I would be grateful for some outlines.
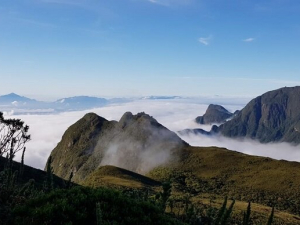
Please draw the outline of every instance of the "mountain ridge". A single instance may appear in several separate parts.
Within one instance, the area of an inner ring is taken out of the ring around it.
[[[286,87],[264,93],[264,94],[253,99],[231,120],[223,124],[219,128],[219,132],[224,136],[233,138],[238,137],[246,137],[257,140],[264,143],[273,142],[288,142],[296,144],[300,144],[300,86],[294,87]]]
[[[62,177],[67,178],[71,170],[74,174],[74,180],[78,182],[82,181],[86,176],[100,166],[109,165],[113,165],[142,174],[146,171],[161,164],[166,163],[170,160],[176,159],[177,151],[188,144],[179,138],[175,133],[170,131],[159,123],[152,117],[144,113],[139,113],[135,115],[127,111],[118,121],[109,121],[93,113],[89,113],[67,129],[61,140],[51,153],[53,160],[54,173]]]

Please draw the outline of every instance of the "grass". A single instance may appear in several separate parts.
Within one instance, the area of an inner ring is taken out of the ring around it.
[[[190,194],[192,199],[196,199],[195,202],[203,201],[201,204],[207,205],[207,198],[216,198],[221,203],[225,196],[238,200],[234,210],[239,214],[241,210],[246,210],[248,200],[259,205],[262,210],[257,210],[258,218],[267,218],[270,211],[270,207],[274,205],[277,210],[275,216],[279,220],[278,224],[286,224],[281,221],[294,221],[290,224],[300,224],[298,218],[300,206],[300,163],[281,160],[275,160],[263,157],[251,156],[221,148],[213,147],[187,147],[182,151],[181,160],[164,167],[157,168],[149,172],[147,176],[160,181],[171,179],[173,182],[173,193],[178,196],[183,196],[187,193]],[[210,196],[203,199],[199,196]],[[254,207],[256,210],[260,207]]]
[[[128,170],[113,166],[104,166],[99,168],[88,176],[81,184],[85,186],[98,187],[102,186],[106,186],[118,188],[119,187],[136,188],[140,189],[141,188],[147,188],[160,186],[160,182]]]

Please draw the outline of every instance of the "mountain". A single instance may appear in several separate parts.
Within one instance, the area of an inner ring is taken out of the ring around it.
[[[78,110],[83,109],[94,108],[103,106],[107,104],[108,102],[108,100],[101,98],[85,96],[75,96],[77,97],[73,97],[60,99],[55,102],[58,109]]]
[[[30,103],[34,103],[37,101],[33,99],[32,99],[22,96],[18,95],[14,93],[11,93],[6,95],[0,96],[0,104],[8,104],[17,105],[19,103],[23,104]]]
[[[300,144],[300,86],[295,87],[286,87],[276,90],[268,92],[252,100],[231,120],[223,124],[219,128],[219,132],[226,137],[238,138],[239,137],[246,137],[258,140],[263,143],[272,142],[288,142],[296,144]]]
[[[210,104],[207,109],[204,115],[196,118],[195,121],[200,124],[205,124],[224,123],[227,119],[231,118],[234,114],[225,109],[224,107],[220,105]]]
[[[128,99],[112,99],[108,100],[104,98],[91,97],[87,96],[79,96],[60,99],[53,102],[49,102],[39,101],[15,94],[16,93],[11,93],[11,94],[0,96],[0,101],[1,111],[12,111],[14,115],[21,114],[44,114],[62,112],[67,111],[71,111],[82,110],[100,107],[110,104],[131,101]]]
[[[268,218],[270,206],[276,204],[276,224],[296,224],[300,221],[298,208],[300,191],[300,163],[275,160],[263,157],[251,156],[222,148],[212,147],[192,147],[185,143],[174,133],[168,130],[150,116],[144,113],[134,115],[127,111],[119,121],[109,121],[93,113],[87,114],[77,122],[67,129],[60,142],[51,154],[53,161],[52,165],[54,173],[58,176],[67,179],[73,170],[74,176],[73,181],[80,184],[93,187],[106,186],[128,190],[135,189],[145,189],[157,190],[158,181],[172,181],[172,198],[176,200],[179,208],[186,204],[181,202],[188,195],[193,204],[208,205],[215,204],[220,208],[225,195],[230,199],[236,199],[237,203],[233,217],[240,218],[241,212],[246,209],[248,200],[252,202],[253,206],[252,220],[254,224],[260,224]]]
[[[127,112],[122,117],[119,122],[115,121],[109,121],[93,113],[86,114],[84,117],[67,129],[61,140],[51,154],[53,161],[54,174],[67,179],[72,170],[74,174],[74,181],[81,182],[90,174],[96,170],[99,166],[112,165],[143,174],[151,169],[155,167],[176,159],[181,148],[188,145],[175,134],[160,124],[152,117],[144,113],[138,113],[137,115]]]
[[[143,97],[140,99],[147,100],[145,99],[150,100],[169,100],[176,99],[180,99],[183,97],[177,96],[145,96],[147,97]]]

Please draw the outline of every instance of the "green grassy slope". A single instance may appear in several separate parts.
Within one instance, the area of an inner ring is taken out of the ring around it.
[[[160,186],[161,183],[152,179],[133,172],[118,167],[112,166],[104,166],[99,168],[88,176],[81,184],[85,186],[97,187],[102,186],[106,186],[118,188],[118,187],[129,188],[148,188]]]
[[[244,154],[215,147],[202,148],[200,147],[188,147],[183,150],[180,162],[171,164],[165,167],[159,167],[146,174],[152,178],[161,181],[171,179],[174,187],[173,194],[177,197],[183,196],[187,193],[197,202],[206,202],[208,205],[208,199],[219,199],[220,202],[226,196],[233,198],[245,204],[249,201],[257,203],[263,207],[269,207],[275,205],[276,209],[284,212],[288,212],[289,218],[294,218],[296,225],[299,217],[290,215],[291,214],[299,215],[300,201],[300,163],[274,160],[269,158],[245,155]],[[266,217],[268,211],[259,212]]]

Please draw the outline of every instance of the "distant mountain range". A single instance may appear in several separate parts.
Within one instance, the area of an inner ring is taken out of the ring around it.
[[[163,100],[178,99],[182,99],[182,97],[178,96],[145,96],[147,97],[142,97],[141,99],[156,100]]]
[[[16,93],[11,93],[11,94],[0,96],[0,111],[14,111],[14,114],[24,114],[24,113],[28,114],[32,113],[39,114],[52,113],[66,111],[72,111],[88,109],[105,106],[106,105],[112,103],[125,102],[130,100],[128,99],[120,98],[108,99],[95,97],[85,96],[78,96],[60,99],[53,102],[49,102],[39,101],[15,94]]]
[[[86,96],[78,96],[59,99],[55,101],[51,102],[40,101],[22,96],[14,93],[11,93],[6,95],[0,96],[0,111],[13,111],[14,114],[32,114],[30,113],[39,114],[43,114],[59,112],[70,111],[82,110],[89,109],[106,106],[106,105],[111,104],[121,103],[128,102],[136,100],[165,100],[180,99],[183,97],[175,96],[149,96],[137,98],[113,98],[109,99],[96,97]]]

